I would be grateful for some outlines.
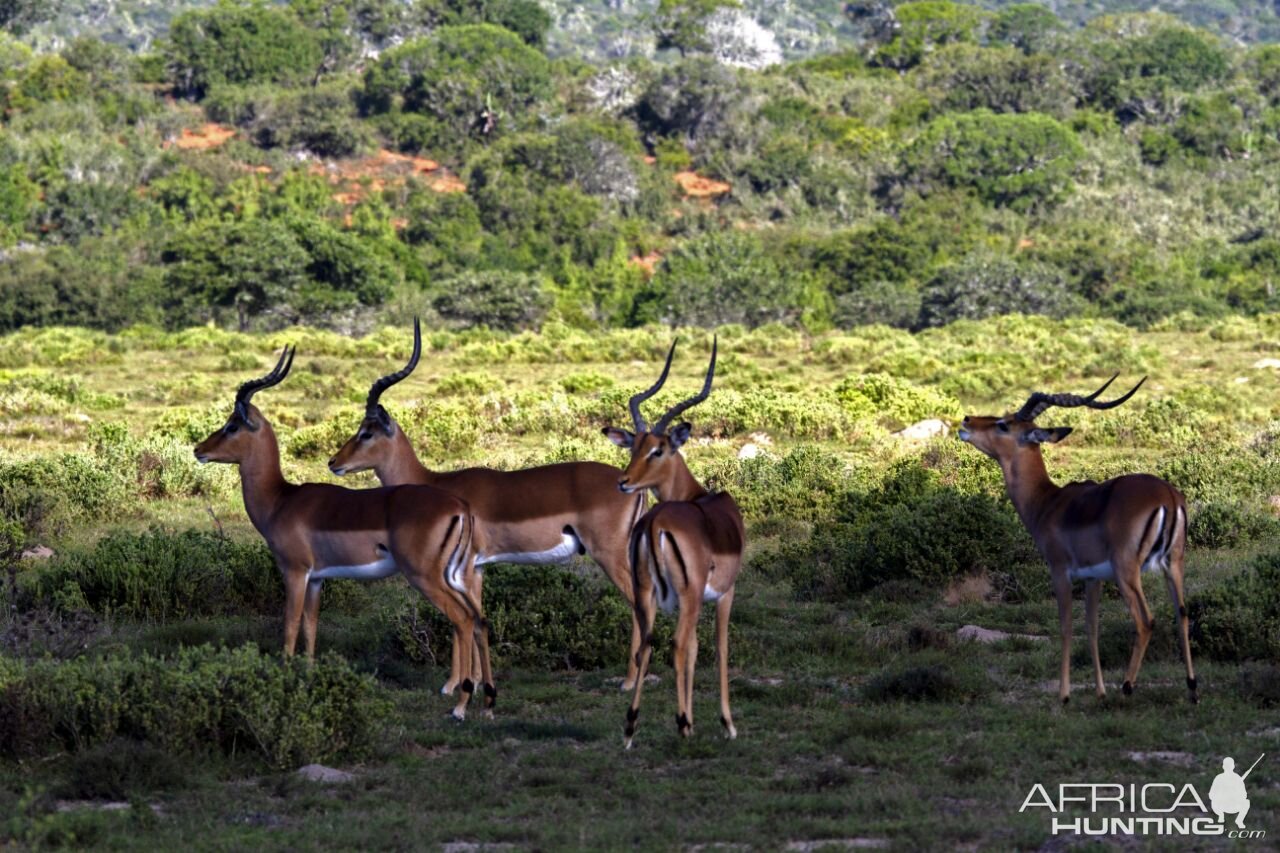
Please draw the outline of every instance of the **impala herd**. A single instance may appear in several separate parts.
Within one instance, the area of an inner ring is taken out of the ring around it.
[[[438,473],[421,464],[409,439],[379,401],[382,393],[414,372],[421,354],[421,326],[415,321],[412,355],[404,368],[372,383],[360,427],[328,462],[336,476],[372,469],[381,487],[355,490],[324,483],[289,484],[283,477],[276,434],[251,398],[288,377],[296,351],[286,347],[272,372],[239,387],[228,422],[194,448],[197,461],[238,464],[246,512],[275,557],[285,585],[284,654],[293,656],[300,628],[308,658],[314,657],[321,588],[327,578],[372,580],[400,574],[446,616],[453,628],[451,671],[442,693],[459,695],[451,714],[461,721],[478,684],[483,691],[484,713],[491,716],[496,699],[482,599],[483,566],[490,563],[560,564],[580,554],[590,555],[632,606],[633,625],[623,689],[633,691],[625,722],[625,747],[632,747],[658,610],[678,611],[674,656],[678,733],[691,736],[698,619],[703,603],[714,603],[721,720],[727,738],[737,737],[728,699],[728,624],[745,544],[744,522],[732,495],[706,489],[690,472],[680,452],[693,430],[680,416],[709,397],[714,379],[718,344],[714,343],[702,389],[648,424],[640,407],[665,385],[675,354],[673,342],[657,382],[628,401],[633,430],[604,427],[604,436],[631,454],[625,470],[586,460],[511,471],[477,467]],[[1115,376],[1090,396],[1035,393],[1012,415],[964,417],[958,436],[1000,464],[1010,499],[1049,567],[1059,610],[1062,651],[1059,698],[1069,701],[1072,581],[1083,580],[1096,695],[1106,695],[1098,652],[1098,610],[1102,580],[1114,580],[1137,628],[1123,691],[1131,694],[1155,623],[1141,586],[1143,572],[1161,570],[1177,612],[1178,632],[1191,702],[1199,700],[1189,646],[1183,575],[1187,520],[1185,498],[1169,483],[1142,473],[1057,487],[1046,472],[1040,446],[1066,438],[1071,427],[1041,428],[1034,421],[1051,407],[1113,408],[1133,397],[1142,382],[1118,399],[1098,401]]]

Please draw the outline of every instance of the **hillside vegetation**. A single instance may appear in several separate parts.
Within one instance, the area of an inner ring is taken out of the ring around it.
[[[1239,47],[1159,13],[1102,16],[1077,29],[1035,5],[988,10],[933,0],[865,10],[866,39],[847,51],[787,62],[741,15],[714,4],[663,3],[645,35],[666,57],[596,65],[547,53],[553,18],[530,1],[429,6],[299,1],[281,5],[229,2],[177,13],[166,35],[138,54],[88,36],[43,53],[0,34],[4,132],[0,144],[0,329],[69,323],[113,330],[140,321],[171,329],[209,321],[245,330],[304,323],[357,331],[422,313],[435,325],[527,330],[552,320],[577,328],[784,323],[814,331],[875,323],[914,330],[1006,312],[1115,318],[1131,326],[1277,310],[1280,47]]]

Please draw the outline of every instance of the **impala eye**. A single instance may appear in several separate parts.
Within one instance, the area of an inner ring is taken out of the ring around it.
[[[239,431],[239,424],[233,421],[228,423],[225,428],[225,432],[228,434],[233,434]]]
[[[359,441],[369,441],[373,436],[372,431],[364,431],[359,436]]]
[[[656,448],[649,454],[649,458],[658,458],[662,456],[663,452],[661,448]]]
[[[1007,422],[1003,421],[997,421],[997,427],[1000,431],[1005,433],[1009,432],[1009,426]]]

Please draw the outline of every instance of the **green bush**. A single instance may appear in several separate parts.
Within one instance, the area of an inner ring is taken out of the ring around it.
[[[1280,658],[1280,553],[1271,553],[1257,558],[1242,572],[1197,594],[1188,597],[1188,609],[1192,624],[1192,637],[1198,651],[1214,659],[1228,661],[1253,660],[1274,661]]]
[[[233,650],[201,646],[182,650],[169,659],[121,652],[110,658],[35,662],[9,674],[0,689],[0,755],[12,759],[64,750],[85,751],[125,736],[176,753],[198,755],[219,749],[225,752],[257,754],[271,766],[280,769],[320,760],[357,756],[367,750],[389,708],[368,676],[357,675],[344,660],[327,654],[312,664],[297,658],[284,662],[249,645]]]
[[[491,628],[491,651],[494,665],[538,669],[595,669],[625,666],[630,637],[631,607],[611,585],[588,580],[578,574],[556,566],[496,565],[484,567],[484,605]],[[402,650],[414,661],[447,661],[451,627],[437,609],[420,599],[398,616],[393,632]],[[661,641],[668,636],[670,627],[660,624],[657,634]]]
[[[174,533],[156,528],[143,533],[119,532],[109,534],[91,547],[67,549],[45,565],[22,574],[23,592],[38,603],[68,610],[86,608],[105,615],[152,621],[179,619],[205,615],[278,614],[283,606],[283,589],[276,563],[265,545],[256,539],[245,543],[209,532],[192,530]]]

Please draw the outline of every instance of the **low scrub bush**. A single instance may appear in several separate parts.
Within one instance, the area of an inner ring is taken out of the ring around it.
[[[1274,661],[1280,658],[1280,551],[1258,557],[1241,573],[1200,593],[1189,597],[1188,608],[1192,624],[1192,638],[1199,653],[1223,661],[1257,660]]]
[[[896,702],[969,702],[987,695],[991,689],[991,683],[979,672],[959,672],[945,663],[907,668],[895,667],[885,669],[871,678],[862,688],[863,696],[867,701],[879,703]]]
[[[243,542],[205,531],[189,530],[177,533],[154,529],[142,533],[112,532],[91,547],[64,551],[46,565],[22,574],[22,591],[36,602],[64,611],[91,610],[102,614],[133,619],[156,620],[180,619],[199,615],[278,614],[283,606],[283,589],[275,562],[266,546],[258,540]]]
[[[0,686],[0,754],[10,759],[64,750],[85,752],[122,737],[177,753],[202,754],[210,750],[257,753],[271,766],[281,769],[313,761],[358,755],[366,750],[389,708],[368,676],[358,675],[343,659],[327,654],[311,664],[296,658],[285,662],[250,645],[232,650],[206,646],[184,649],[169,659],[123,653],[108,659],[82,659],[66,663],[38,662],[9,673]]]
[[[484,604],[491,628],[491,649],[494,665],[543,669],[583,669],[610,668],[625,664],[630,639],[631,609],[621,594],[608,585],[553,566],[498,565],[485,567]],[[399,645],[411,660],[443,663],[449,659],[450,625],[440,613],[424,600],[418,600],[398,616],[394,630]],[[656,642],[662,643],[670,633],[669,620],[658,620]]]

